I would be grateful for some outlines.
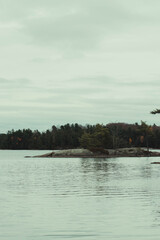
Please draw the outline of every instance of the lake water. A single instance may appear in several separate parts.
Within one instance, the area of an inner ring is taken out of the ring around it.
[[[103,239],[116,240],[138,240],[147,239],[151,240],[160,239],[160,165],[155,165],[149,164],[153,161],[160,161],[160,158],[126,158],[104,159],[83,159],[69,158],[65,159],[37,158],[24,158],[25,155],[35,155],[45,153],[48,151],[1,151],[0,152],[0,240],[48,240],[52,239],[57,240],[70,239],[99,240]]]

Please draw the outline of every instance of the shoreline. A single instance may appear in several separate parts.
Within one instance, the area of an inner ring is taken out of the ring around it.
[[[122,148],[118,149],[104,149],[104,151],[103,152],[99,151],[94,152],[90,150],[86,149],[75,149],[59,150],[44,154],[35,156],[25,156],[27,159],[27,157],[36,158],[110,158],[129,157],[160,157],[160,152],[152,151],[148,151],[143,149],[137,148]]]

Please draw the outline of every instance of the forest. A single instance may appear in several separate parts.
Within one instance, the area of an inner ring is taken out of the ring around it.
[[[6,134],[0,134],[0,149],[11,149],[15,150],[22,149],[46,149],[50,150],[59,149],[82,148],[93,149],[112,149],[127,147],[139,147],[156,148],[160,148],[160,126],[152,125],[147,125],[146,122],[141,121],[141,123],[130,124],[124,123],[110,123],[106,125],[101,124],[91,125],[88,124],[84,126],[79,124],[67,124],[59,126],[52,126],[51,129],[41,132],[37,130],[32,131],[31,129],[15,130],[8,131]]]

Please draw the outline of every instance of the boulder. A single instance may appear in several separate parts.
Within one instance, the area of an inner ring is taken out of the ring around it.
[[[85,149],[68,149],[66,150],[61,150],[54,152],[53,156],[57,157],[60,156],[64,157],[67,156],[92,156],[93,154],[94,153],[89,150]]]

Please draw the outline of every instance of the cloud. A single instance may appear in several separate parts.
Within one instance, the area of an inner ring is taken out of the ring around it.
[[[33,1],[5,0],[1,5],[0,29],[1,73],[0,83],[1,95],[0,109],[2,114],[3,130],[12,125],[17,126],[39,126],[43,128],[51,125],[53,120],[58,124],[69,122],[79,122],[84,123],[89,122],[128,121],[134,122],[138,119],[147,119],[153,122],[153,117],[149,113],[159,101],[159,73],[160,49],[159,45],[160,37],[159,29],[160,21],[159,9],[160,4],[158,0],[153,1],[145,0],[112,0],[88,0],[84,1],[74,0],[37,0]]]
[[[94,44],[103,37],[111,34],[115,34],[122,33],[131,29],[139,27],[137,24],[141,26],[146,25],[147,20],[149,22],[154,19],[154,15],[148,14],[148,9],[151,6],[147,4],[144,5],[143,1],[139,1],[139,5],[133,3],[133,1],[122,1],[120,2],[116,0],[112,1],[112,2],[104,0],[96,1],[92,0],[87,0],[84,2],[76,1],[60,1],[60,4],[48,4],[48,8],[40,8],[35,6],[35,11],[32,11],[33,16],[25,20],[25,26],[24,30],[30,35],[35,43],[50,44],[54,44],[62,46],[61,42],[63,42],[65,46],[68,45],[68,47],[88,47]],[[63,6],[61,3],[63,2]]]
[[[2,119],[6,117],[6,114],[11,116],[13,120],[15,117],[22,118],[26,118],[26,120],[37,118],[39,123],[41,117],[44,113],[47,118],[52,119],[52,115],[56,119],[63,115],[64,122],[66,120],[72,121],[72,116],[78,123],[78,117],[82,122],[82,116],[87,116],[83,120],[83,122],[92,120],[93,114],[98,119],[106,114],[110,119],[119,112],[122,114],[116,118],[122,118],[127,120],[130,117],[137,118],[134,112],[143,112],[142,109],[146,109],[147,114],[155,105],[155,97],[159,100],[159,91],[154,83],[152,87],[147,85],[145,87],[143,83],[136,85],[126,86],[124,82],[119,79],[113,79],[107,76],[94,76],[92,80],[92,77],[78,79],[72,79],[64,82],[64,86],[60,86],[58,82],[56,86],[37,87],[31,85],[31,81],[29,80],[25,82],[20,80],[14,80],[14,84],[14,88],[9,88],[11,80],[0,79],[0,83],[5,83],[3,90],[5,93],[9,89],[8,95],[2,97],[0,105],[0,109],[3,114]],[[125,115],[127,110],[130,112],[130,116]],[[149,93],[154,91],[154,95]],[[24,83],[20,86],[21,81]],[[17,88],[18,84],[19,84],[19,88]],[[75,118],[72,113],[76,116]],[[15,85],[15,81],[17,85]]]
[[[8,14],[6,14],[8,9],[7,7],[9,2],[5,4],[4,10],[3,23],[5,28],[6,21],[10,25],[14,35],[17,41],[22,41],[27,44],[44,47],[50,47],[61,52],[73,55],[73,52],[80,52],[79,53],[98,47],[105,38],[109,38],[113,39],[120,34],[124,34],[132,29],[137,28],[137,23],[141,23],[145,16],[142,17],[139,12],[134,12],[130,6],[129,10],[126,6],[127,1],[120,1],[114,0],[113,2],[101,0],[100,1],[88,0],[84,2],[76,1],[51,1],[35,1],[29,2],[23,1],[23,4],[14,4],[13,9],[9,8]]]
[[[119,10],[119,16],[117,13],[117,8],[115,12],[110,10],[108,6],[104,9],[102,5],[98,13],[98,11],[92,2],[90,7],[85,4],[77,10],[76,9],[72,11],[67,9],[62,15],[55,17],[51,10],[46,17],[32,18],[27,21],[23,29],[24,33],[30,36],[30,44],[40,44],[44,46],[51,46],[64,52],[64,51],[68,53],[74,51],[83,51],[87,49],[91,49],[94,47],[98,46],[99,42],[103,39],[103,37],[116,31],[121,31],[123,26],[125,23],[123,16],[123,11],[122,14]]]

